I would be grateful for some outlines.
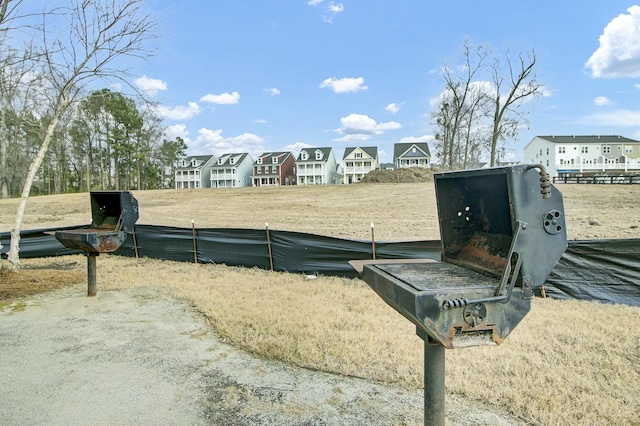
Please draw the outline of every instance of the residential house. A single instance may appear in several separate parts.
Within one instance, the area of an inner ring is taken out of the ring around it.
[[[175,171],[175,189],[197,188],[210,187],[210,166],[215,162],[216,158],[214,155],[199,155],[197,156],[189,156],[183,159],[178,162],[178,167]]]
[[[345,149],[343,157],[343,170],[344,174],[343,183],[348,184],[356,183],[360,181],[364,175],[378,168],[378,147],[349,147]]]
[[[394,144],[394,160],[396,169],[416,167],[425,168],[431,168],[431,157],[429,148],[427,142],[416,142],[414,143],[398,143]]]
[[[291,152],[267,152],[260,155],[253,164],[252,186],[295,185],[295,160]]]
[[[225,187],[246,187],[251,186],[252,179],[253,165],[254,159],[247,153],[231,153],[225,154],[218,157],[216,162],[211,166],[210,175],[210,185],[212,188]]]
[[[640,141],[631,139],[617,135],[594,135],[592,136],[536,136],[525,146],[524,153],[525,163],[543,165],[551,177],[560,177],[582,175],[607,174],[640,173]]]
[[[323,148],[306,148],[302,149],[296,161],[296,181],[298,185],[321,185],[341,183],[342,179],[338,174],[338,166],[334,154],[333,149],[329,147]]]

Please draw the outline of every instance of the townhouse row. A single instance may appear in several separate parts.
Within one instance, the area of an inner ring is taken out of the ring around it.
[[[524,159],[526,163],[543,165],[551,177],[561,178],[566,177],[600,175],[627,175],[640,173],[640,141],[617,135],[572,136],[535,136],[527,145],[524,150]]]
[[[394,148],[394,163],[382,165],[378,162],[378,147],[350,147],[345,149],[341,165],[336,161],[333,148],[329,147],[309,148],[302,149],[296,159],[290,151],[278,152],[266,152],[254,159],[249,153],[229,153],[218,156],[210,155],[189,156],[180,161],[175,171],[175,188],[234,187],[288,185],[317,185],[358,183],[368,172],[382,168],[388,169],[416,167],[431,168],[431,156],[427,142],[395,143]]]

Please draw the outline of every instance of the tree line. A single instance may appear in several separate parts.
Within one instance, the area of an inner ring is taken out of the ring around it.
[[[111,89],[89,90],[96,84],[115,81],[126,75],[115,61],[121,57],[144,57],[151,54],[144,43],[152,36],[153,21],[144,11],[144,2],[139,0],[74,0],[50,5],[49,9],[35,12],[21,0],[0,0],[0,198],[24,196],[25,192],[39,194],[52,194],[94,190],[116,190],[165,188],[173,186],[173,171],[178,159],[184,157],[186,145],[182,139],[168,140],[164,138],[161,120],[153,111],[152,105],[139,92],[129,96]],[[50,28],[64,28],[59,34]]]
[[[146,104],[137,105],[134,99],[109,89],[100,89],[83,96],[60,118],[61,122],[54,131],[40,167],[35,175],[31,192],[37,194],[54,194],[95,190],[115,190],[173,188],[174,170],[178,160],[184,156],[187,146],[180,137],[170,141],[163,137],[163,129],[161,121]],[[38,111],[36,104],[38,93],[18,93],[19,99],[12,98],[10,90],[1,90],[0,118],[0,198],[18,197],[24,187],[30,164],[40,148],[51,117],[46,111]],[[3,76],[12,70],[5,66],[0,72],[0,85],[11,81]]]

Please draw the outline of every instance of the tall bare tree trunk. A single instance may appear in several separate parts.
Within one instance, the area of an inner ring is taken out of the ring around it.
[[[56,127],[60,119],[61,112],[65,109],[68,103],[68,99],[62,99],[59,103],[65,104],[58,106],[51,121],[48,125],[45,133],[43,142],[36,156],[30,165],[21,196],[21,200],[17,210],[14,225],[11,234],[10,249],[8,255],[9,265],[9,269],[14,271],[19,269],[19,253],[20,231],[24,214],[32,185],[37,172],[41,166]]]

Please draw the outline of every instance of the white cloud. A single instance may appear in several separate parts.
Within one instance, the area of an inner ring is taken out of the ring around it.
[[[599,96],[594,99],[594,104],[597,106],[606,106],[611,104],[611,102],[607,97],[601,96]]]
[[[340,13],[344,11],[344,5],[340,3],[336,3],[331,1],[327,3],[322,7],[322,19],[327,23],[331,24],[336,16]],[[308,0],[307,4],[311,6],[317,6],[323,3],[323,0]]]
[[[144,75],[138,78],[134,81],[137,87],[141,90],[147,94],[152,97],[156,95],[159,91],[163,91],[167,90],[167,83],[159,79],[150,78]]]
[[[422,135],[424,136],[415,137],[411,136],[407,137],[404,137],[399,140],[399,143],[419,143],[434,141],[435,139],[434,135]]]
[[[199,105],[195,102],[189,102],[187,106],[177,106],[172,108],[161,105],[156,106],[155,109],[156,111],[161,117],[177,121],[187,120],[200,113],[201,111]]]
[[[634,85],[635,88],[640,90],[640,83],[637,83],[635,84]]]
[[[343,93],[356,92],[368,89],[368,87],[363,85],[364,80],[361,76],[357,78],[344,78],[340,79],[334,78],[327,78],[320,84],[320,88],[330,88],[336,93]]]
[[[388,130],[394,130],[403,127],[398,123],[393,121],[382,123],[378,123],[373,119],[365,115],[357,114],[350,114],[349,116],[341,118],[341,127],[335,131],[345,136],[335,140],[339,141],[364,141],[370,139],[372,135],[378,135],[383,133]]]
[[[267,88],[269,89],[264,89],[265,92],[267,92],[273,96],[279,95],[280,94],[280,90],[276,88]]]
[[[240,94],[235,91],[231,93],[223,93],[219,95],[212,94],[208,94],[204,96],[199,100],[202,102],[207,102],[217,104],[236,104],[239,102]]]
[[[586,117],[585,121],[591,124],[608,126],[629,127],[638,127],[638,123],[640,123],[640,111],[634,111],[622,109],[602,113],[594,114]]]
[[[400,109],[400,105],[399,105],[395,103],[389,103],[384,109],[392,114],[396,114]]]
[[[184,124],[175,124],[177,125],[167,126],[164,131],[164,136],[169,140],[174,140],[178,137],[182,138],[188,146],[191,141],[189,138],[189,133]]]
[[[592,76],[597,78],[634,77],[640,77],[640,6],[634,5],[627,9],[630,14],[620,14],[608,23],[599,39],[600,45],[585,64],[585,68],[590,69]]]
[[[295,142],[295,143],[285,146],[283,150],[286,151],[290,151],[295,155],[293,156],[297,158],[298,155],[302,149],[306,148],[310,148],[313,146],[303,142]]]
[[[268,120],[261,118],[259,119],[254,120],[254,123],[262,124],[266,124]]]
[[[248,152],[254,157],[265,151],[263,144],[264,139],[254,134],[246,133],[233,137],[223,137],[221,128],[215,130],[202,128],[198,131],[198,135],[195,140],[188,144],[189,148],[189,152],[193,155],[198,154],[208,154],[221,155],[225,153],[236,152]]]

